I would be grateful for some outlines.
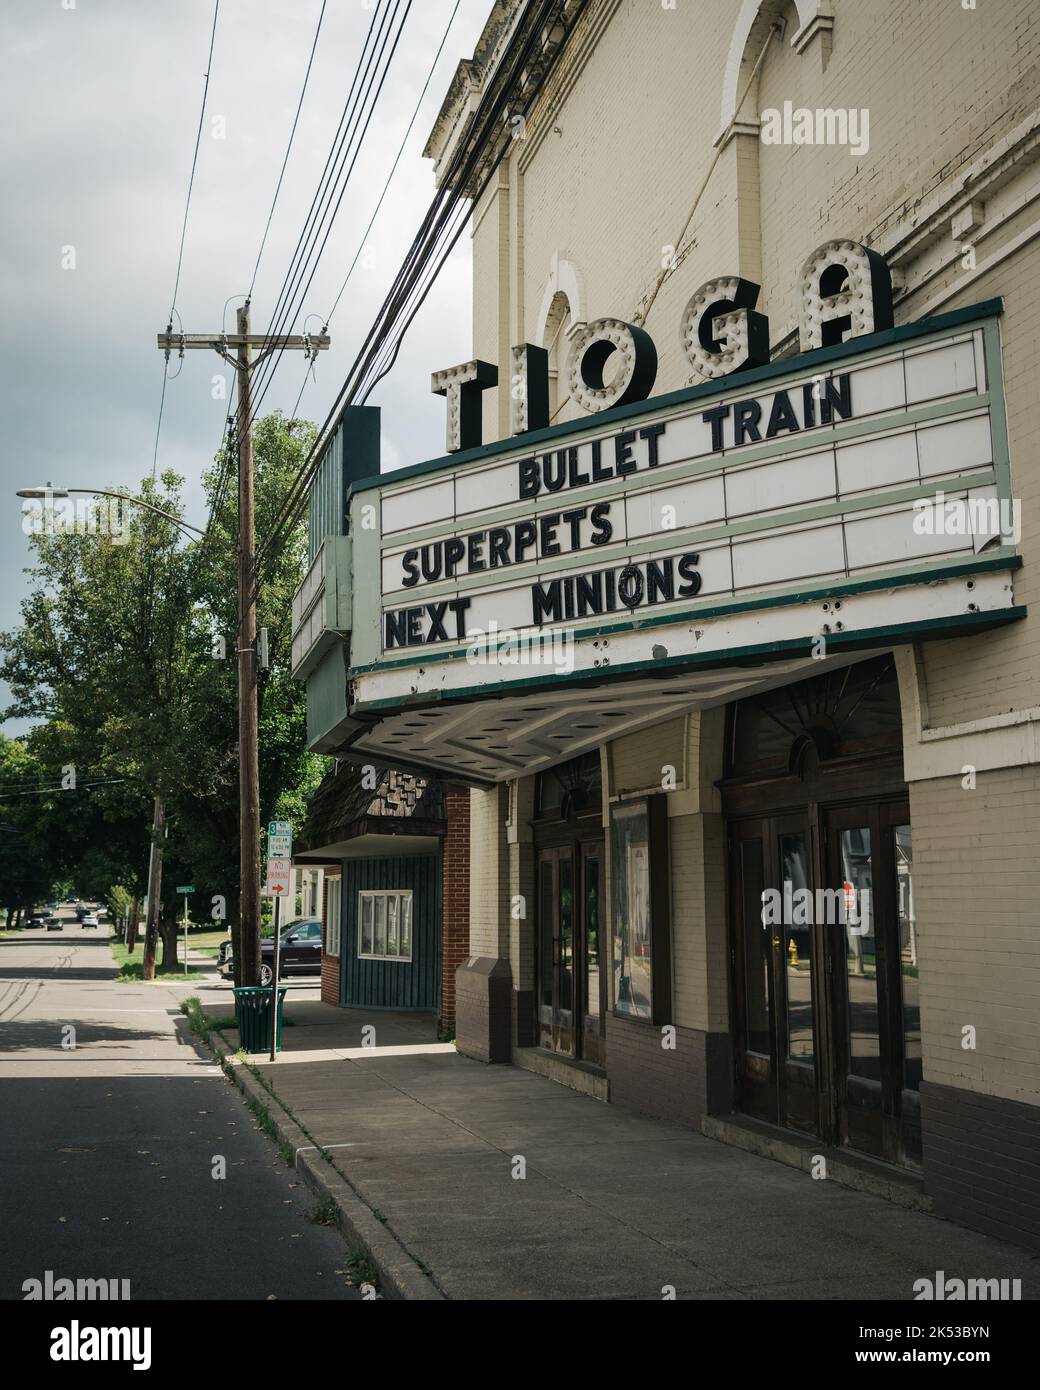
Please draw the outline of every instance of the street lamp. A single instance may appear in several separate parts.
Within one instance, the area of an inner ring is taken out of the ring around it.
[[[33,500],[63,499],[74,493],[104,496],[118,499],[147,509],[161,516],[185,531],[204,538],[207,532],[182,521],[170,513],[165,511],[142,499],[123,493],[96,488],[54,488],[49,483],[43,486],[21,489],[16,492],[17,497]]]

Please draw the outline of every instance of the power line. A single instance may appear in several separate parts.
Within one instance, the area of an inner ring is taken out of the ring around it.
[[[289,264],[274,302],[267,336],[271,337],[283,328],[289,303],[290,288],[301,262],[305,264],[310,252],[314,228],[323,220],[327,206],[326,199],[329,189],[334,187],[342,167],[342,151],[352,138],[360,84],[371,63],[372,55],[391,18],[389,7],[381,6],[374,13],[370,22],[338,123],[323,168],[289,260]],[[259,385],[269,364],[261,364],[256,371],[255,386]]]
[[[267,335],[271,339],[295,323],[320,261],[347,188],[412,6],[412,0],[400,0],[394,0],[393,10],[378,13],[370,29],[341,120],[339,131],[285,278]],[[280,348],[259,366],[255,381],[252,417],[254,421],[282,355]],[[315,218],[315,205],[320,209]],[[314,250],[320,236],[321,244]]]
[[[317,23],[301,91],[273,198],[257,257],[247,298],[251,299],[256,278],[282,184],[287,163],[292,146],[308,84],[311,70],[326,7],[328,0],[323,0]]]
[[[356,252],[324,323],[325,330],[329,326],[363,251],[382,206],[433,77],[461,4],[461,0],[455,0],[455,4],[431,64],[425,81],[373,212],[364,232],[360,238]],[[306,373],[289,418],[295,418],[309,377]]]
[[[202,100],[182,225],[173,295],[170,313],[171,321],[175,309],[182,265],[188,215],[200,144],[206,106],[220,1],[215,0],[214,11]]]
[[[388,294],[306,459],[298,472],[277,515],[267,540],[258,552],[255,588],[259,587],[261,566],[268,572],[307,506],[307,489],[348,406],[364,399],[388,369],[386,352],[392,363],[403,336],[425,299],[436,276],[457,241],[468,215],[456,219],[457,208],[467,197],[476,202],[491,176],[494,166],[490,164],[469,187],[481,156],[500,132],[502,114],[515,81],[539,40],[556,0],[543,0],[526,11],[523,22],[531,21],[525,40],[518,46],[507,74],[483,95],[471,123],[472,140],[463,142],[453,155],[440,186]],[[432,262],[435,267],[432,275],[427,273]]]
[[[187,224],[207,101],[220,0],[215,0],[214,10],[198,125],[186,197],[180,237],[173,293],[168,319],[168,333],[172,331],[183,261]],[[164,409],[168,373],[169,353],[167,352],[163,365],[163,380],[153,453],[152,480],[156,477],[158,448]]]
[[[83,790],[98,786],[124,784],[132,779],[120,778],[118,779],[106,779],[79,783],[74,787],[69,788],[61,786],[37,788],[15,792],[0,791],[0,798],[5,800],[23,796],[48,795],[57,792],[62,792]]]

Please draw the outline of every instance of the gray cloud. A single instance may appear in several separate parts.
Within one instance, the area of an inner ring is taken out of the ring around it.
[[[154,342],[168,315],[212,14],[211,0],[81,0],[69,11],[59,0],[6,0],[0,11],[0,48],[6,59],[0,106],[6,137],[0,158],[4,210],[0,234],[0,364],[4,403],[0,484],[0,629],[17,623],[29,554],[15,488],[34,483],[135,486],[151,466],[163,364]],[[302,80],[321,0],[222,0],[177,305],[187,332],[218,325],[226,299],[247,290]],[[358,266],[331,325],[333,344],[304,395],[300,414],[323,420],[433,192],[432,169],[420,154],[458,59],[469,55],[489,10],[488,0],[464,0],[371,240],[372,258]],[[254,324],[265,328],[332,139],[372,12],[358,0],[329,0],[308,92],[254,294]],[[384,467],[410,463],[442,451],[444,402],[429,393],[429,372],[470,354],[470,247],[465,234],[410,333],[397,365],[371,400],[384,408]],[[453,0],[416,0],[349,189],[304,308],[321,318],[330,308],[380,192],[453,6]],[[216,356],[195,352],[167,388],[158,463],[187,475],[188,520],[205,520],[199,477],[219,443],[228,402],[211,398],[212,377],[228,372]],[[304,375],[303,361],[285,356],[263,406],[291,408]],[[62,247],[75,247],[76,269],[61,269]],[[226,120],[226,138],[212,138],[214,116]]]

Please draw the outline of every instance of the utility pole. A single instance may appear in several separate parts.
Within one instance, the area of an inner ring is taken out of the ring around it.
[[[156,953],[159,917],[161,906],[161,890],[163,859],[162,841],[165,837],[164,810],[163,800],[156,796],[153,806],[153,819],[150,854],[149,859],[147,913],[145,928],[142,979],[151,980],[155,977]]]
[[[237,334],[174,334],[171,322],[158,337],[158,347],[167,354],[194,349],[214,350],[235,369],[237,377],[237,423],[239,528],[238,537],[238,688],[240,831],[240,879],[238,931],[232,933],[236,985],[257,985],[260,976],[260,839],[255,579],[254,470],[252,404],[252,371],[274,351],[302,350],[308,358],[329,347],[329,335],[252,335],[249,299],[237,312]]]

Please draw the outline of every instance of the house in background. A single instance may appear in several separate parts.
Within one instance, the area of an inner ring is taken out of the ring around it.
[[[468,954],[469,879],[469,791],[392,769],[341,765],[327,775],[309,802],[307,818],[296,839],[294,866],[308,873],[323,871],[321,996],[324,1002],[341,1007],[435,1012],[442,1028],[455,1026],[455,971]]]

